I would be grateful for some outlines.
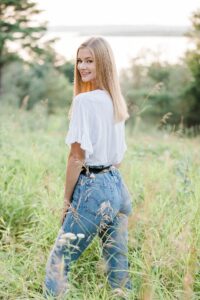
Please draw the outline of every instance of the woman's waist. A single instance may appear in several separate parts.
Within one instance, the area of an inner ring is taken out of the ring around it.
[[[107,165],[83,165],[81,172],[81,174],[88,175],[92,173],[95,174],[109,172],[113,166],[114,165],[111,164]]]

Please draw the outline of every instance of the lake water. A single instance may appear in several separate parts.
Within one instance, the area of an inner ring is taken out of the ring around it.
[[[175,63],[179,61],[184,54],[186,50],[193,47],[192,43],[185,37],[142,37],[104,36],[108,41],[113,49],[117,65],[118,71],[129,66],[130,60],[139,57],[137,56],[142,56],[143,58],[141,62],[149,63],[158,59],[162,61],[167,61],[171,63]],[[68,59],[73,59],[75,56],[76,50],[82,41],[84,41],[88,36],[81,36],[77,34],[73,33],[57,33],[48,33],[47,37],[49,38],[57,36],[61,39],[55,43],[55,47],[58,52]]]

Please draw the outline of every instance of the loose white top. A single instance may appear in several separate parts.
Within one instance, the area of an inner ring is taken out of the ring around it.
[[[85,151],[85,164],[91,166],[119,164],[123,158],[125,150],[127,149],[125,141],[124,122],[114,123],[114,116],[112,99],[107,91],[99,89],[95,90],[78,94],[73,100],[72,113],[69,125],[69,129],[65,141],[66,144],[70,145],[75,142],[80,143],[80,147]]]

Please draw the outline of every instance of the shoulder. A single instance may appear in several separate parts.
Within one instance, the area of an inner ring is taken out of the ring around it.
[[[89,102],[95,99],[105,99],[110,96],[109,95],[107,91],[106,90],[102,90],[99,89],[95,90],[94,90],[86,92],[80,93],[74,97],[74,100],[77,102],[83,101],[84,103]]]
[[[87,92],[83,92],[85,93],[80,93],[73,98],[72,109],[72,110],[75,115],[83,116],[84,118],[90,113],[91,107],[91,95]]]
[[[112,101],[107,91],[103,90],[94,90],[92,91],[91,91],[80,93],[73,98],[73,105],[75,110],[79,110],[83,112],[87,112],[85,111],[92,112],[97,111],[103,107],[104,110],[108,109],[110,106],[108,105],[109,101],[112,107]]]
[[[76,102],[80,102],[81,100],[85,102],[86,102],[94,97],[93,93],[94,95],[93,91],[87,91],[89,92],[84,92],[80,93],[74,97],[74,99]]]
[[[90,106],[91,96],[88,92],[83,92],[85,93],[81,93],[75,96],[73,100],[73,106],[80,109],[84,109],[85,107],[85,109]]]

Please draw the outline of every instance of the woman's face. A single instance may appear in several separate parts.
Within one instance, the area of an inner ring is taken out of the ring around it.
[[[85,82],[96,81],[96,67],[94,59],[92,55],[92,54],[88,48],[81,48],[83,49],[79,49],[77,57],[77,67],[81,77],[82,81]]]

